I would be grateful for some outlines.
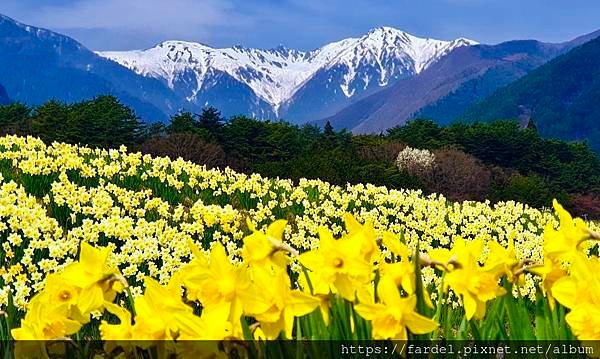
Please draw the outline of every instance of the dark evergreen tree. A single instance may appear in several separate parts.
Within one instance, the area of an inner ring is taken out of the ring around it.
[[[31,127],[33,134],[38,136],[43,140],[47,142],[58,141],[73,143],[77,135],[77,129],[72,120],[69,114],[71,107],[57,100],[51,100],[36,108],[32,117]]]
[[[333,127],[330,122],[331,121],[327,121],[324,127],[324,129],[323,133],[325,141],[325,145],[329,147],[335,145],[337,141],[337,136],[335,131]]]
[[[529,118],[526,128],[533,131],[537,133],[538,131],[538,129],[533,119],[531,118]]]
[[[326,136],[330,136],[335,135],[335,132],[333,127],[330,122],[331,121],[327,121],[324,127],[324,133]]]
[[[205,136],[207,136],[210,140],[217,141],[222,138],[222,131],[224,123],[224,119],[221,115],[220,111],[214,107],[210,106],[204,108],[198,118],[198,126],[201,132],[205,132]]]
[[[132,109],[123,104],[114,96],[106,95],[108,96],[99,96],[89,101],[82,102],[70,106],[70,121],[75,124],[77,130],[75,138],[77,143],[78,142],[93,146],[113,148],[123,145],[130,146],[139,142],[143,134],[143,125]]]
[[[171,117],[171,121],[167,128],[167,132],[171,134],[176,133],[197,133],[199,126],[199,122],[196,115],[195,115],[190,112],[181,112]]]
[[[0,106],[0,127],[2,133],[27,134],[30,132],[30,118],[32,110],[29,106],[21,103],[13,103],[4,106]]]

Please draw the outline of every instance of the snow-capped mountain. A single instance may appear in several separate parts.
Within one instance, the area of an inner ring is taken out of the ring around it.
[[[250,113],[260,117],[280,116],[294,122],[302,122],[323,115],[323,110],[333,112],[358,98],[390,84],[399,79],[409,77],[419,73],[455,48],[475,44],[472,40],[462,38],[452,41],[423,39],[389,27],[380,27],[372,30],[360,38],[351,38],[332,43],[312,51],[304,52],[282,47],[266,50],[238,47],[218,49],[197,43],[178,41],[166,41],[150,49],[120,52],[97,52],[102,55],[142,75],[162,80],[178,94],[199,105],[213,105],[221,108],[224,113]]]

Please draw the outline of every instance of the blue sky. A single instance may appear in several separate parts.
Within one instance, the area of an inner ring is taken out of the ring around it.
[[[554,42],[564,41],[600,29],[600,0],[594,0],[332,0],[0,0],[0,12],[28,24],[44,27],[70,35],[94,50],[116,50],[146,48],[164,40],[173,39],[196,41],[219,47],[241,44],[250,47],[270,48],[282,44],[288,47],[306,50],[315,48],[329,42],[352,36],[358,36],[377,26],[392,26],[418,36],[445,39],[467,37],[483,43],[496,43],[513,39],[535,39]]]

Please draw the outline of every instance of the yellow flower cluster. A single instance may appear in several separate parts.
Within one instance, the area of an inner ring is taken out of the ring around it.
[[[24,311],[32,295],[40,290],[50,273],[59,272],[75,259],[80,242],[108,247],[115,254],[110,259],[110,265],[119,269],[130,285],[133,296],[142,296],[145,277],[150,276],[165,285],[178,270],[194,257],[187,243],[194,241],[206,255],[216,243],[221,243],[234,264],[242,261],[242,239],[251,231],[247,219],[261,229],[279,219],[287,219],[289,224],[282,233],[282,242],[301,252],[319,248],[319,228],[326,228],[334,237],[343,234],[344,226],[340,219],[349,211],[359,221],[372,223],[377,236],[387,233],[403,237],[410,252],[415,251],[417,240],[422,251],[438,248],[451,248],[456,241],[494,241],[506,248],[512,240],[516,259],[540,261],[544,258],[542,234],[544,226],[558,224],[552,212],[537,210],[515,202],[498,203],[472,202],[452,203],[440,195],[425,196],[419,191],[397,190],[363,184],[341,187],[317,180],[301,180],[298,184],[288,180],[264,178],[257,174],[247,175],[229,170],[209,169],[180,159],[156,158],[128,151],[124,147],[117,150],[94,149],[61,143],[46,145],[38,139],[30,137],[5,136],[0,138],[0,235],[4,239],[0,251],[0,278],[4,284],[0,289],[0,309],[7,305],[10,293],[16,306]],[[439,284],[441,279],[433,267],[423,270],[425,285]],[[535,277],[529,274],[520,288],[532,298],[535,294]],[[490,253],[486,245],[480,254],[483,261]],[[291,268],[298,273],[301,265],[295,259]],[[389,259],[390,250],[382,249]]]
[[[252,233],[243,239],[241,263],[232,263],[221,243],[216,243],[208,254],[202,252],[192,240],[187,244],[194,258],[174,273],[165,286],[149,277],[144,278],[145,292],[133,300],[129,309],[113,302],[118,292],[123,292],[127,283],[109,259],[110,248],[95,249],[86,242],[81,243],[79,260],[68,265],[60,272],[49,275],[43,289],[30,301],[27,313],[20,327],[12,330],[12,335],[17,341],[58,339],[77,333],[95,311],[110,313],[118,318],[119,324],[102,319],[99,330],[109,352],[118,346],[125,350],[146,349],[160,341],[172,343],[165,348],[178,354],[192,350],[197,357],[212,357],[219,349],[216,342],[212,347],[176,345],[193,339],[218,341],[247,339],[248,323],[253,322],[254,338],[274,339],[299,335],[299,319],[319,313],[327,329],[341,318],[331,318],[335,301],[340,299],[351,305],[345,314],[353,319],[356,314],[371,325],[371,339],[408,340],[410,334],[428,334],[438,329],[439,323],[417,312],[418,296],[433,308],[427,289],[420,285],[421,267],[430,267],[444,274],[443,294],[450,288],[461,299],[466,320],[483,319],[486,314],[486,303],[507,293],[500,283],[504,280],[517,283],[527,271],[542,277],[541,285],[548,290],[546,297],[555,299],[570,310],[565,319],[579,340],[600,340],[600,282],[595,274],[600,267],[599,257],[586,255],[580,250],[584,242],[600,240],[600,235],[592,231],[579,219],[574,219],[555,201],[554,206],[560,218],[560,229],[549,225],[544,232],[543,263],[517,259],[513,241],[505,248],[496,241],[485,243],[479,239],[468,241],[459,238],[451,249],[436,249],[412,253],[399,237],[388,231],[379,237],[370,221],[362,224],[349,214],[342,216],[346,231],[337,240],[325,226],[319,229],[320,247],[300,253],[281,240],[288,222],[284,220],[275,221],[264,231],[257,230],[252,222],[246,223]],[[46,349],[39,341],[18,346],[22,354],[32,355],[32,350],[43,353]],[[289,265],[294,257],[304,268],[296,284],[290,276]],[[480,261],[485,246],[488,251],[487,260]],[[199,316],[194,309],[202,308]]]
[[[118,318],[119,324],[102,320],[99,329],[102,339],[107,341],[106,351],[112,351],[116,345],[131,351],[135,346],[146,349],[157,341],[182,342],[193,340],[209,340],[244,339],[244,324],[250,317],[254,322],[254,337],[274,340],[282,335],[291,339],[298,318],[314,312],[318,307],[328,326],[332,291],[351,302],[361,298],[355,309],[360,316],[374,323],[373,337],[406,339],[408,331],[419,334],[431,332],[437,328],[438,323],[415,312],[416,300],[413,286],[402,296],[395,283],[397,275],[410,277],[407,281],[414,284],[414,271],[395,270],[384,274],[377,285],[379,301],[373,295],[376,262],[383,260],[372,224],[360,225],[353,216],[347,215],[344,220],[349,231],[340,239],[335,239],[323,227],[320,232],[323,246],[318,249],[301,254],[299,260],[315,271],[305,273],[303,289],[296,288],[289,274],[290,255],[299,256],[296,251],[281,241],[287,222],[282,220],[274,222],[263,232],[258,230],[250,223],[252,234],[244,238],[241,263],[232,264],[220,242],[213,246],[208,256],[200,251],[193,242],[188,243],[195,257],[173,275],[166,286],[149,277],[144,278],[145,292],[133,301],[131,311],[113,302],[118,292],[122,292],[126,283],[119,272],[109,264],[109,248],[97,249],[82,241],[80,259],[66,266],[62,272],[49,275],[45,287],[30,301],[27,313],[20,326],[12,330],[12,337],[18,341],[59,339],[78,333],[83,325],[90,322],[92,311],[109,312]],[[28,355],[44,354],[46,349],[41,341],[17,345],[20,354]],[[407,253],[407,247],[391,239],[395,248],[401,248],[402,253]],[[202,315],[194,314],[194,305],[201,305]],[[214,354],[216,343],[211,352],[197,354]],[[325,266],[318,269],[310,264]],[[388,240],[394,236],[387,233]]]
[[[600,279],[598,275],[600,268],[600,258],[596,256],[587,256],[580,250],[585,243],[600,241],[600,234],[589,229],[580,218],[575,219],[555,201],[554,206],[560,218],[560,230],[556,230],[549,226],[545,229],[544,238],[544,256],[543,265],[533,271],[543,277],[543,286],[550,301],[551,307],[555,306],[554,300],[572,310],[566,315],[566,320],[574,334],[582,341],[600,341]]]
[[[13,329],[12,334],[13,338],[20,341],[45,340],[61,338],[77,333],[83,324],[89,323],[91,312],[103,309],[106,302],[111,302],[115,299],[117,292],[122,291],[126,283],[114,268],[109,267],[107,261],[110,252],[108,248],[96,249],[86,243],[82,243],[79,261],[67,265],[62,272],[49,275],[43,290],[34,297],[29,304],[29,309],[19,328]]]

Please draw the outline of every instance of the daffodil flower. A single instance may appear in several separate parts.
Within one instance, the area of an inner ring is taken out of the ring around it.
[[[30,301],[29,307],[24,319],[21,322],[21,327],[10,330],[13,338],[18,341],[35,340],[39,341],[63,338],[78,332],[82,325],[81,323],[68,317],[70,310],[67,303],[60,303],[48,301],[43,291]]]
[[[509,241],[508,248],[505,248],[496,241],[492,241],[488,242],[488,246],[489,252],[483,268],[483,270],[493,273],[499,278],[504,274],[510,282],[514,282],[520,274],[519,272],[528,261],[521,261],[516,258],[516,253],[514,247],[514,241],[510,238]]]
[[[373,329],[373,338],[377,340],[384,340],[388,339],[397,340],[408,340],[408,331],[414,334],[423,334],[431,332],[438,328],[438,323],[428,318],[417,313],[415,310],[417,298],[413,295],[403,299],[392,280],[381,280],[378,286],[378,293],[382,303],[359,303],[353,307],[359,315],[367,320],[371,321]]]
[[[527,271],[540,277],[541,281],[540,285],[542,292],[547,298],[551,310],[555,310],[556,302],[553,293],[554,284],[560,279],[566,276],[567,272],[561,267],[560,263],[558,263],[553,259],[545,256],[543,264],[529,267]]]
[[[190,319],[182,314],[193,314],[193,308],[185,304],[182,300],[182,294],[180,289],[164,287],[150,277],[145,277],[145,284],[146,288],[143,296],[134,299],[136,314],[134,332],[134,338],[141,340],[172,340],[180,336],[181,318]]]
[[[479,240],[467,242],[459,238],[455,243],[452,250],[443,250],[439,249],[430,251],[431,257],[442,263],[446,263],[445,268],[447,270],[444,281],[444,291],[450,286],[456,294],[461,296],[466,315],[467,320],[471,320],[474,317],[480,319],[484,317],[486,310],[486,302],[506,293],[505,289],[498,285],[498,278],[497,273],[480,266],[478,260],[482,253],[483,249],[483,242]]]
[[[382,242],[386,248],[388,248],[395,256],[400,256],[402,260],[407,260],[408,262],[409,256],[409,252],[408,248],[405,243],[402,243],[398,237],[390,232],[386,231],[382,236]]]
[[[559,230],[555,230],[549,223],[544,230],[544,251],[548,257],[562,261],[569,261],[580,252],[579,246],[585,240],[590,238],[590,231],[585,223],[582,219],[578,218],[573,219],[569,213],[554,199],[553,204],[554,208],[559,217],[560,223]]]
[[[124,281],[116,269],[109,268],[108,264],[109,248],[98,249],[93,247],[86,242],[82,242],[79,261],[72,263],[65,268],[61,276],[64,281],[81,289],[79,296],[77,305],[80,311],[85,314],[102,308],[105,301],[112,302],[118,292],[122,291],[124,287],[123,283]]]
[[[104,320],[101,323],[99,327],[101,337],[105,342],[105,349],[108,353],[112,352],[115,348],[119,347],[123,348],[127,353],[134,349],[132,342],[134,338],[134,326],[133,326],[131,313],[127,310],[111,302],[106,302],[104,305],[105,309],[110,313],[116,316],[120,322],[119,324],[110,324]]]
[[[291,289],[291,284],[287,273],[283,270],[270,271],[262,267],[258,267],[253,270],[252,275],[253,287],[255,287],[254,293],[262,293],[263,300],[259,303],[253,298],[251,294],[244,295],[244,313],[253,316],[259,321],[261,328],[267,339],[274,339],[278,337],[282,331],[286,338],[291,338],[294,321],[294,317],[299,317],[310,313],[316,309],[321,304],[321,300],[311,295],[299,290]],[[268,303],[267,309],[263,306]]]
[[[244,244],[242,250],[242,256],[247,263],[264,266],[271,265],[275,265],[284,269],[288,262],[285,253],[288,252],[297,255],[297,251],[288,245],[282,242],[283,233],[287,224],[286,220],[278,220],[270,224],[265,232],[258,231],[252,222],[248,218],[247,224],[252,233],[248,236],[244,238]]]
[[[556,281],[552,287],[552,292],[556,300],[571,310],[565,318],[571,329],[578,339],[584,341],[596,341],[600,340],[600,280],[597,275],[600,271],[600,260],[597,258],[587,258],[580,254],[574,258],[570,270],[571,275],[562,277]]]
[[[372,272],[372,265],[365,260],[364,254],[361,250],[362,246],[361,242],[357,240],[358,237],[335,240],[330,232],[323,228],[319,228],[320,244],[318,249],[302,253],[298,258],[298,261],[312,272],[311,281],[316,289],[314,293],[327,294],[332,287],[344,298],[350,301],[354,301],[357,289],[370,284]]]
[[[373,262],[377,260],[380,254],[380,250],[376,240],[376,234],[372,223],[368,221],[363,224],[359,223],[354,216],[349,213],[346,213],[342,216],[347,230],[346,238],[351,241],[355,241],[360,243],[360,251],[363,255],[365,260],[369,262]]]
[[[190,245],[195,256],[194,260],[179,272],[186,290],[188,299],[192,301],[198,300],[203,306],[209,310],[222,304],[228,304],[229,313],[224,317],[234,325],[233,334],[238,337],[242,337],[243,335],[240,319],[243,313],[242,304],[239,293],[251,291],[249,279],[246,266],[233,265],[228,258],[224,248],[218,241],[211,250],[209,261],[204,257],[192,242]]]

